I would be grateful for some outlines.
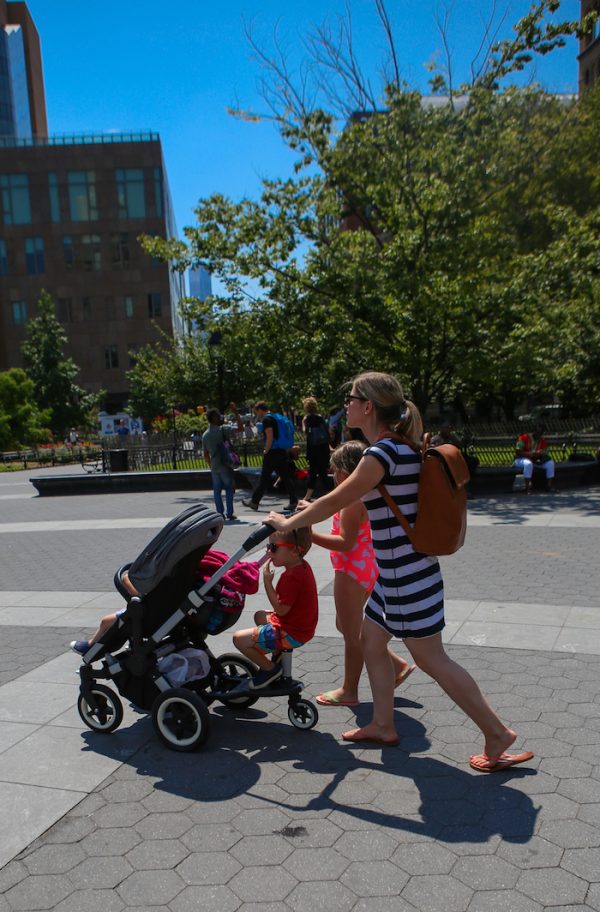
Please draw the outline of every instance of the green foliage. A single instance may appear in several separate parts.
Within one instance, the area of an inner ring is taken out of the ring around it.
[[[461,107],[452,91],[446,105],[426,106],[420,94],[392,81],[383,101],[336,132],[336,119],[329,111],[307,111],[279,72],[280,111],[274,111],[284,140],[299,155],[294,179],[264,181],[260,199],[233,201],[219,194],[198,201],[196,226],[184,229],[186,242],[144,239],[147,251],[178,262],[178,266],[204,265],[226,289],[197,312],[203,326],[221,333],[219,353],[242,388],[241,398],[259,395],[276,404],[296,403],[309,389],[333,402],[341,384],[360,369],[374,368],[396,372],[421,408],[459,401],[502,406],[509,417],[518,401],[532,395],[555,395],[590,406],[598,393],[598,334],[599,271],[597,229],[600,207],[600,86],[575,104],[565,105],[536,88],[511,88],[508,77],[526,67],[535,54],[547,54],[578,28],[577,23],[548,20],[559,8],[557,0],[540,0],[515,27],[514,37],[490,47],[485,63],[468,87],[468,97]]]
[[[93,395],[85,391],[74,382],[80,370],[70,358],[65,358],[63,351],[67,338],[60,323],[56,318],[54,304],[50,295],[43,290],[38,303],[38,316],[27,323],[27,334],[22,349],[27,374],[33,382],[34,397],[39,409],[49,411],[50,423],[53,433],[60,436],[71,426],[89,426],[89,414],[99,403],[104,395],[103,391]]]
[[[207,430],[208,422],[205,414],[199,414],[191,409],[184,413],[177,412],[174,417],[172,415],[158,415],[152,422],[151,428],[153,433],[166,434],[172,434],[175,425],[176,434],[187,437],[194,431],[201,433]]]
[[[47,426],[50,420],[50,412],[39,410],[34,401],[34,385],[23,369],[14,369],[0,373],[0,450],[11,450],[51,440],[51,432]]]

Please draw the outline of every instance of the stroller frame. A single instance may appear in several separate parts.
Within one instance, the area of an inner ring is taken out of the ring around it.
[[[216,700],[229,707],[242,709],[251,706],[262,697],[288,697],[288,718],[294,727],[306,730],[313,728],[319,719],[315,704],[300,697],[305,684],[291,676],[291,649],[277,655],[282,660],[283,674],[275,683],[259,690],[249,689],[250,680],[259,669],[242,654],[230,653],[215,657],[206,643],[207,632],[185,625],[186,620],[197,620],[204,610],[208,614],[215,599],[214,590],[221,578],[246,554],[266,539],[273,529],[264,524],[254,530],[237,551],[199,588],[190,589],[168,618],[149,635],[144,634],[145,595],[130,597],[122,582],[122,572],[136,566],[142,557],[180,520],[207,521],[217,528],[216,539],[223,524],[222,518],[205,507],[194,506],[185,511],[162,530],[136,562],[122,566],[115,575],[115,585],[121,594],[129,599],[126,616],[118,617],[102,638],[85,653],[80,670],[79,714],[86,725],[94,731],[105,734],[115,731],[123,719],[123,705],[116,692],[98,681],[113,681],[121,695],[130,700],[135,707],[151,714],[155,731],[166,746],[175,751],[191,751],[201,747],[209,736],[211,718],[208,708]],[[158,654],[162,647],[167,653],[189,645],[204,650],[211,669],[206,677],[174,688],[157,666]],[[94,667],[94,662],[102,662],[101,667]],[[115,654],[106,649],[113,645]],[[129,648],[123,648],[128,639]]]

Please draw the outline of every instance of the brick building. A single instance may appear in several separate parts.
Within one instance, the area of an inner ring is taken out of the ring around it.
[[[143,252],[136,238],[142,233],[173,237],[176,233],[159,135],[150,132],[65,136],[47,136],[39,41],[25,4],[0,1],[0,370],[22,365],[21,348],[28,320],[34,317],[41,289],[51,293],[67,336],[66,352],[82,370],[77,381],[89,391],[108,390],[107,408],[121,408],[128,397],[126,373],[133,363],[131,352],[158,338],[156,325],[170,335],[182,330],[176,307],[183,292],[181,277]]]

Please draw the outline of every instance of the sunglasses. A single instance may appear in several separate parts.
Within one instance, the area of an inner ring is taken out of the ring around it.
[[[268,543],[266,547],[269,552],[274,553],[280,548],[295,548],[297,545],[290,543]]]
[[[344,403],[347,407],[350,404],[352,400],[362,401],[364,402],[369,401],[364,397],[358,396],[350,394],[346,394],[344,401]]]

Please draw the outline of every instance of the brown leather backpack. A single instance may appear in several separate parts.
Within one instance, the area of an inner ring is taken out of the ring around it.
[[[421,469],[419,483],[417,517],[412,529],[383,484],[379,485],[377,489],[403,528],[416,552],[429,555],[448,555],[457,551],[464,543],[467,521],[466,496],[466,486],[470,478],[470,473],[460,449],[452,444],[443,444],[431,447],[429,433],[424,436],[421,449],[406,438],[393,434],[384,435],[402,442],[421,455]]]

